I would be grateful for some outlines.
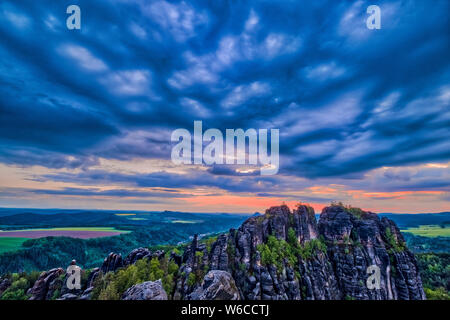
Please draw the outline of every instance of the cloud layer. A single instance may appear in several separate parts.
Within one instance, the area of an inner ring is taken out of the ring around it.
[[[3,186],[32,195],[76,196],[95,197],[99,196],[169,198],[150,190],[125,192],[125,188],[164,188],[180,190],[180,198],[187,197],[187,190],[213,189],[212,194],[271,197],[276,201],[300,196],[307,201],[321,203],[338,198],[355,199],[355,195],[343,194],[342,190],[319,197],[309,187],[340,185],[347,191],[370,193],[436,191],[434,196],[439,208],[448,208],[448,162],[450,158],[450,120],[449,1],[443,0],[430,2],[421,0],[381,1],[382,29],[368,30],[366,24],[368,1],[344,2],[330,1],[282,1],[208,2],[123,0],[119,1],[76,1],[82,12],[82,30],[67,30],[65,5],[48,0],[30,1],[2,1],[0,7],[0,161],[15,178]],[[167,164],[171,153],[170,133],[177,128],[193,129],[193,120],[202,120],[204,127],[221,129],[234,128],[280,128],[280,173],[274,177],[262,177],[235,167],[175,168]],[[123,168],[101,166],[102,161],[122,162],[156,160],[157,167],[124,172]],[[118,188],[117,193],[102,191],[104,185]],[[18,181],[34,181],[33,186],[26,186]],[[40,200],[29,200],[38,207]],[[387,201],[384,208],[393,207]]]

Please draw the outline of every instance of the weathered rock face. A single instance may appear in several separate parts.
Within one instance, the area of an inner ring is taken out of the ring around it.
[[[27,293],[31,295],[30,300],[42,300],[49,299],[52,297],[54,290],[58,287],[55,283],[61,279],[58,278],[66,272],[60,268],[56,268],[48,271],[43,272],[39,277],[32,287]]]
[[[92,269],[84,286],[80,289],[75,289],[69,290],[66,283],[69,275],[68,274],[62,279],[56,279],[51,282],[45,299],[49,300],[53,298],[53,293],[57,290],[59,290],[59,296],[58,300],[73,300],[77,299],[84,300],[88,300],[91,298],[92,290],[94,289],[95,281],[101,274],[105,274],[109,272],[114,272],[123,267],[136,263],[138,260],[146,258],[147,259],[156,258],[160,259],[164,257],[165,253],[163,250],[158,250],[152,253],[148,248],[138,248],[131,251],[129,255],[123,260],[120,254],[111,253],[105,258],[101,267]]]
[[[217,270],[213,270],[208,272],[203,281],[201,285],[193,292],[186,298],[189,300],[240,300],[240,295],[235,283],[235,282],[230,273],[223,271]]]
[[[4,291],[5,291],[10,287],[12,283],[11,282],[8,278],[3,278],[5,279],[0,278],[0,296],[2,295]]]
[[[139,248],[131,251],[124,261],[124,265],[130,265],[136,263],[136,261],[137,261],[144,258],[152,258],[152,254],[150,250],[146,248]]]
[[[92,292],[94,288],[94,287],[90,286],[92,287],[89,287],[83,292],[79,298],[79,300],[90,300],[91,298]]]
[[[152,253],[148,248],[144,248],[140,247],[142,248],[135,249],[131,251],[125,259],[123,265],[126,266],[133,264],[135,264],[138,260],[143,259],[150,259],[155,258],[160,259],[164,258],[165,254],[164,250],[156,250],[156,251]]]
[[[119,254],[114,253],[110,253],[105,259],[100,269],[105,275],[108,272],[113,272],[117,270],[119,268],[123,267],[123,260],[121,255]]]
[[[94,283],[94,282],[99,275],[100,268],[96,268],[92,269],[88,277],[86,287],[88,288],[93,287]]]
[[[168,298],[166,293],[162,285],[161,279],[157,281],[149,281],[136,285],[132,286],[131,288],[127,289],[125,293],[122,295],[121,300],[167,300]]]
[[[385,218],[380,220],[376,214],[337,205],[325,208],[317,224],[313,209],[303,205],[291,212],[287,206],[274,207],[267,210],[265,215],[252,217],[242,224],[240,228],[219,236],[215,242],[208,246],[195,237],[183,256],[183,262],[173,299],[189,299],[201,297],[202,280],[207,270],[223,270],[232,275],[241,299],[259,300],[302,299],[314,300],[355,298],[356,299],[426,299],[423,290],[414,255],[406,248],[403,238],[394,222]],[[366,269],[372,265],[378,266],[381,274],[379,289],[368,289],[366,282],[369,276]],[[279,247],[275,248],[278,261],[269,261],[267,252],[261,254],[261,244],[271,246],[274,241]]]
[[[71,293],[68,293],[64,294],[59,298],[56,300],[78,300],[79,298],[79,296]]]
[[[347,209],[340,206],[332,206],[324,209],[319,219],[319,230],[328,244],[328,258],[332,265],[338,281],[340,290],[344,297],[352,297],[358,299],[380,300],[385,299],[400,299],[404,300],[415,299],[425,299],[416,261],[414,256],[406,247],[403,237],[394,222],[386,218],[379,219],[375,213],[359,211],[354,214],[349,213]],[[367,275],[367,267],[374,265],[380,268],[380,290],[375,290],[368,289],[366,283]]]
[[[101,267],[92,269],[88,277],[86,285],[86,289],[87,293],[84,292],[80,294],[85,300],[89,298],[96,279],[98,278],[100,274],[105,274],[109,272],[114,272],[123,267],[129,264],[134,263],[141,258],[143,248],[140,248],[133,250],[124,262],[121,255],[111,252],[104,260]]]

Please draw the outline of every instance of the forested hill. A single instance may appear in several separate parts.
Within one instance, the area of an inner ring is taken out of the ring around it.
[[[243,215],[186,213],[176,212],[162,212],[146,213],[138,212],[128,213],[97,211],[83,211],[70,213],[52,214],[23,213],[0,217],[0,229],[19,229],[65,227],[100,227],[109,226],[132,232],[111,237],[88,239],[79,239],[63,237],[49,237],[26,240],[18,250],[0,254],[0,273],[50,269],[68,264],[73,258],[84,268],[94,267],[102,262],[105,255],[112,251],[126,255],[132,250],[138,247],[171,244],[189,241],[194,234],[209,235],[239,226],[248,216]]]

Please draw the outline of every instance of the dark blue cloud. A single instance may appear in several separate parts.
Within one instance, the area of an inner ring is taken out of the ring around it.
[[[28,165],[38,164],[52,168],[87,168],[95,164],[97,157],[117,159],[148,158],[170,159],[170,134],[173,129],[183,127],[192,130],[193,120],[203,120],[205,128],[280,128],[281,174],[309,178],[330,177],[353,178],[370,169],[450,159],[450,86],[448,1],[378,1],[382,14],[382,30],[369,30],[365,27],[366,9],[370,1],[293,1],[197,2],[125,0],[119,1],[73,1],[82,9],[82,30],[70,31],[65,28],[66,4],[53,1],[29,1],[2,1],[0,9],[0,161],[7,164]],[[135,181],[138,186],[178,187],[215,186],[232,191],[260,191],[279,182],[265,178],[263,186],[257,186],[258,177],[245,177],[233,170],[214,167],[207,171],[185,176],[163,173],[145,175]],[[98,171],[51,177],[71,181],[84,181],[84,174],[101,181]],[[136,177],[107,176],[112,180],[130,181]]]
[[[136,190],[122,189],[102,190],[98,188],[73,188],[67,187],[60,189],[23,189],[16,188],[12,190],[1,190],[0,195],[16,195],[22,193],[27,193],[43,195],[71,196],[102,197],[114,197],[121,198],[125,197],[142,198],[169,198],[190,197],[193,195],[184,193],[182,194],[173,192],[173,190],[169,192],[157,191],[148,191]]]
[[[115,185],[119,184],[124,186],[145,187],[178,188],[212,187],[233,192],[256,192],[275,188],[280,181],[277,177],[260,177],[262,176],[241,177],[213,175],[202,170],[191,170],[183,174],[170,173],[164,171],[145,174],[129,174],[110,172],[102,170],[88,170],[78,173],[63,173],[47,174],[36,177],[35,181],[45,181],[72,182],[87,185]]]

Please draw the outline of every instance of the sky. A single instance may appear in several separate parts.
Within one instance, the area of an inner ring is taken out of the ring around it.
[[[3,0],[0,6],[0,207],[65,208],[250,213],[283,203],[293,206],[299,202],[311,204],[318,212],[332,201],[339,201],[376,212],[417,213],[450,211],[450,2],[446,0],[358,1],[224,1],[160,1],[128,0],[106,1]],[[279,129],[280,170],[276,175],[262,176],[251,167],[239,165],[176,165],[171,160],[171,133],[179,127],[192,131],[195,120],[202,121],[204,128]],[[73,3],[81,8],[81,30],[68,30],[66,7]],[[367,29],[367,7],[374,3],[381,8],[381,29]]]

